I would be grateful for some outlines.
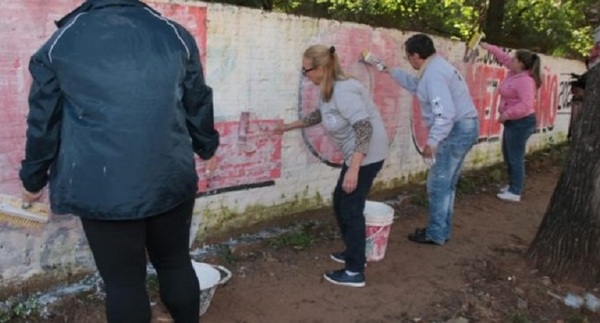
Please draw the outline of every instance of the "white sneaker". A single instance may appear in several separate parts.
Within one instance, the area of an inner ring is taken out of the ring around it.
[[[520,202],[522,196],[514,194],[508,191],[505,192],[499,193],[498,192],[497,197],[500,199],[506,201],[516,202]]]
[[[507,186],[502,186],[504,187],[500,188],[499,193],[503,193],[508,192],[508,191],[510,187],[509,185],[505,185]]]

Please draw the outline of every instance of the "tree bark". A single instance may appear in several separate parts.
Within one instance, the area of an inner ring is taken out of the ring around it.
[[[540,271],[557,279],[573,282],[590,287],[600,282],[600,123],[600,65],[597,65],[590,73],[586,86],[581,116],[576,122],[570,149],[561,175],[552,197],[544,218],[528,251],[528,255]]]
[[[500,44],[502,41],[502,26],[504,18],[505,10],[505,0],[489,0],[489,5],[487,11],[484,32],[486,35],[486,42],[497,44]]]
[[[266,11],[272,11],[273,9],[273,0],[262,0],[262,9]]]

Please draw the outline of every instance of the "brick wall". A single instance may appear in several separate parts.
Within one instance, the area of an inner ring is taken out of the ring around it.
[[[419,120],[417,103],[406,91],[399,89],[387,75],[378,73],[357,62],[358,54],[365,48],[383,56],[389,64],[409,69],[401,44],[412,34],[395,30],[377,29],[362,25],[298,17],[214,4],[150,3],[161,12],[185,25],[194,35],[201,49],[207,82],[214,88],[216,125],[222,134],[222,145],[218,152],[221,162],[215,179],[204,178],[203,164],[198,162],[200,197],[197,201],[193,232],[198,239],[217,231],[327,204],[338,173],[339,153],[318,127],[302,132],[291,132],[281,136],[274,135],[271,130],[278,124],[295,120],[315,108],[315,88],[300,76],[301,54],[307,46],[315,43],[334,44],[345,68],[369,88],[384,117],[387,131],[392,139],[390,154],[377,181],[379,187],[387,187],[426,169],[418,153],[427,134]],[[2,1],[0,16],[0,106],[0,194],[18,195],[20,188],[17,173],[23,155],[27,96],[30,79],[27,69],[29,57],[55,30],[53,22],[81,2],[76,0],[55,0],[51,3],[39,0]],[[38,273],[58,272],[65,266],[75,271],[93,266],[78,220],[71,216],[55,216],[43,230],[29,230],[0,222],[0,285],[22,280]],[[500,126],[495,122],[498,99],[496,88],[507,72],[486,56],[474,64],[463,64],[464,43],[433,37],[438,51],[464,73],[481,115],[480,143],[469,156],[467,167],[478,167],[498,161]],[[538,132],[530,142],[532,148],[564,138],[569,120],[567,73],[583,71],[584,66],[578,62],[543,56],[544,85],[540,91],[537,109],[539,119]]]

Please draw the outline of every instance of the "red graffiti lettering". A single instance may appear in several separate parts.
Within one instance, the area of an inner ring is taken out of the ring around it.
[[[554,124],[559,103],[558,99],[559,95],[559,91],[558,76],[555,74],[545,74],[542,79],[542,83],[538,93],[538,99],[537,97],[535,108],[537,120],[537,129],[540,131],[550,131],[554,128]]]

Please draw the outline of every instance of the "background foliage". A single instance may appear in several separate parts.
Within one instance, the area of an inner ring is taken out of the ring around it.
[[[583,58],[592,46],[593,30],[599,23],[600,0],[226,0],[214,1],[204,2],[218,2],[263,9],[264,10],[322,18],[357,22],[375,26],[422,32],[467,40],[476,29],[480,28],[487,34],[486,41],[499,45],[514,48],[527,48],[535,51],[552,55],[574,58]]]

